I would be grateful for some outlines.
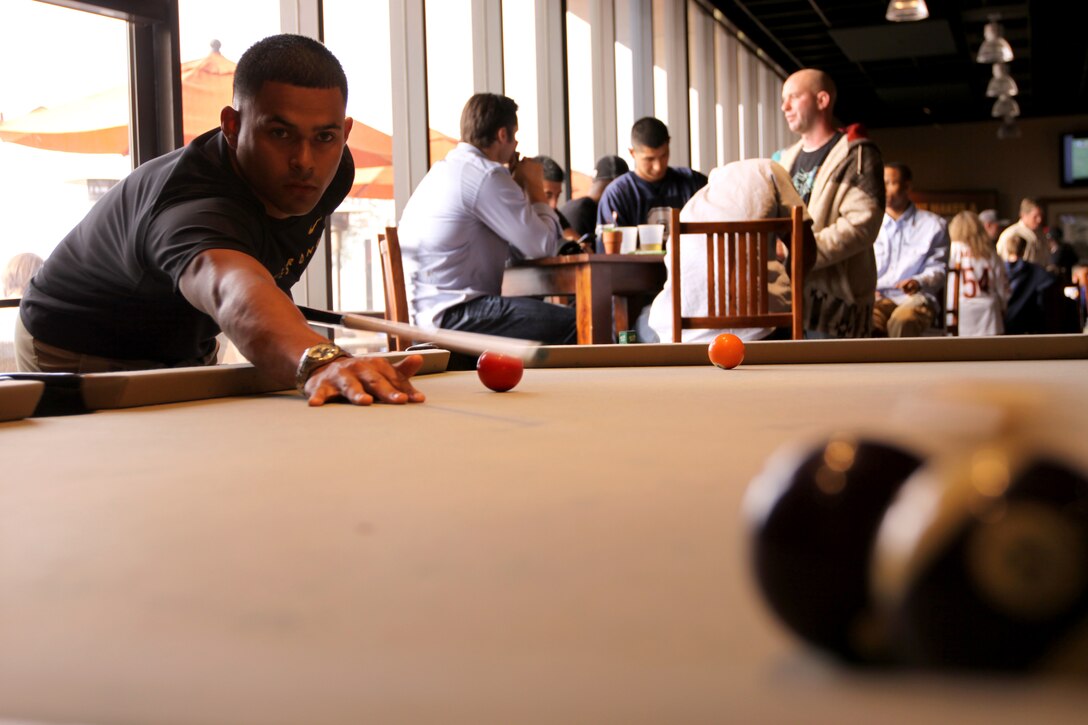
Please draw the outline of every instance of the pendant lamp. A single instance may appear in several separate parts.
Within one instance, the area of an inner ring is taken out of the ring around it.
[[[995,17],[991,17],[991,21],[984,26],[984,40],[980,47],[976,59],[978,63],[992,64],[997,63],[1007,63],[1013,60],[1013,52],[1008,42],[1003,36],[1002,26],[997,22]]]
[[[891,0],[886,13],[886,19],[895,22],[902,22],[917,21],[925,19],[929,16],[928,8],[926,4],[925,0]]]

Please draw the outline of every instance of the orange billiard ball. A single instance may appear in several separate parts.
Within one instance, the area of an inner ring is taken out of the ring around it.
[[[745,350],[743,341],[735,335],[730,333],[722,333],[717,336],[708,348],[708,355],[711,362],[716,366],[723,369],[732,369],[741,363],[744,357]]]

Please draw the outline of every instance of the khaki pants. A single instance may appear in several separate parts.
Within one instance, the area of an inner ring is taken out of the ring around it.
[[[173,367],[158,361],[107,358],[75,352],[47,344],[32,337],[22,324],[21,319],[17,318],[15,324],[14,344],[16,367],[19,372],[61,372],[84,373],[119,372]],[[216,352],[212,352],[206,359],[182,362],[177,366],[194,366],[216,364]]]
[[[882,298],[876,301],[873,311],[873,337],[920,337],[933,323],[936,313],[924,295],[915,293],[899,304],[888,298]]]

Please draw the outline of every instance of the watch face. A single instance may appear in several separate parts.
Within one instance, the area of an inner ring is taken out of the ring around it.
[[[347,354],[338,346],[332,343],[321,343],[308,348],[305,352],[296,371],[296,386],[300,391],[313,370],[339,357]]]
[[[331,343],[326,345],[317,346],[311,349],[311,359],[320,362],[332,360],[340,354],[340,349]]]

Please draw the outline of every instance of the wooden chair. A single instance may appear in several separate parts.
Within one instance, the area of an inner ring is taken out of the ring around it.
[[[798,206],[792,208],[790,217],[736,222],[680,222],[680,210],[672,209],[669,244],[671,260],[670,271],[673,308],[673,342],[681,342],[683,329],[704,329],[790,326],[793,340],[803,338],[803,276],[815,261],[815,242],[811,232],[811,224],[804,221],[804,208]],[[684,316],[681,304],[681,239],[688,234],[705,235],[707,267],[707,307],[705,316]],[[791,312],[783,313],[769,312],[767,265],[771,254],[773,233],[788,242],[791,248],[789,273],[792,296]]]
[[[396,227],[385,227],[385,234],[379,234],[378,241],[383,274],[385,306],[385,318],[390,321],[410,323],[400,246]],[[411,340],[389,335],[389,351],[403,351],[412,344]]]
[[[961,272],[960,266],[956,265],[948,267],[946,278],[945,313],[945,326],[946,334],[950,336],[958,336],[959,332],[958,325],[960,292]]]

